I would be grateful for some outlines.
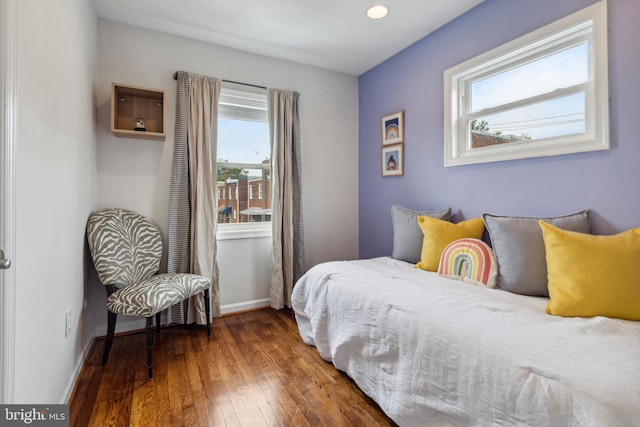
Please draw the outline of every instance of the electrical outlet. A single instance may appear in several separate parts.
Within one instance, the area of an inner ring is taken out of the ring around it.
[[[70,308],[66,310],[65,317],[65,337],[68,337],[71,333],[71,310]]]

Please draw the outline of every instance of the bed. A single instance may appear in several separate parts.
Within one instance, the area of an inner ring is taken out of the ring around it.
[[[315,346],[321,357],[349,375],[364,393],[374,399],[388,416],[401,426],[478,426],[501,425],[576,426],[630,426],[640,424],[640,322],[599,316],[586,318],[551,316],[544,311],[549,298],[522,295],[500,289],[475,286],[415,268],[414,264],[389,257],[364,260],[329,262],[312,267],[297,283],[292,294],[292,304],[302,339],[307,345]]]

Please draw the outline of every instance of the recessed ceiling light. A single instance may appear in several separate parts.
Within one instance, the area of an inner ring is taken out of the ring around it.
[[[390,9],[386,6],[382,5],[374,5],[369,8],[366,13],[369,18],[375,20],[384,18],[388,13]]]

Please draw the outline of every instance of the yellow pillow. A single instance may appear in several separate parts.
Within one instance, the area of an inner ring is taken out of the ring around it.
[[[635,228],[613,236],[596,236],[588,234],[562,230],[548,224],[543,221],[539,221],[545,245],[549,293],[550,299],[546,311],[550,314],[568,317],[583,317],[604,316],[640,321],[640,228]]]
[[[415,267],[428,271],[437,271],[441,255],[447,245],[459,239],[466,238],[480,239],[484,230],[484,223],[481,217],[461,222],[456,224],[446,221],[425,216],[417,216],[418,224],[423,233],[423,242],[421,254],[421,260]]]

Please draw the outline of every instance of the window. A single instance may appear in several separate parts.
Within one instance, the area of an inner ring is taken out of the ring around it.
[[[229,188],[229,199],[231,199],[231,188],[234,187],[235,199],[225,201],[226,205],[219,204],[218,218],[221,234],[237,234],[249,230],[270,230],[271,212],[271,198],[255,199],[253,195],[255,181],[270,189],[270,148],[267,109],[267,101],[266,90],[225,82],[222,87],[219,104],[217,159],[217,188]],[[247,237],[255,237],[256,233],[251,232]]]
[[[450,166],[609,149],[608,122],[608,100],[606,2],[603,1],[485,54],[445,71],[445,166]]]

